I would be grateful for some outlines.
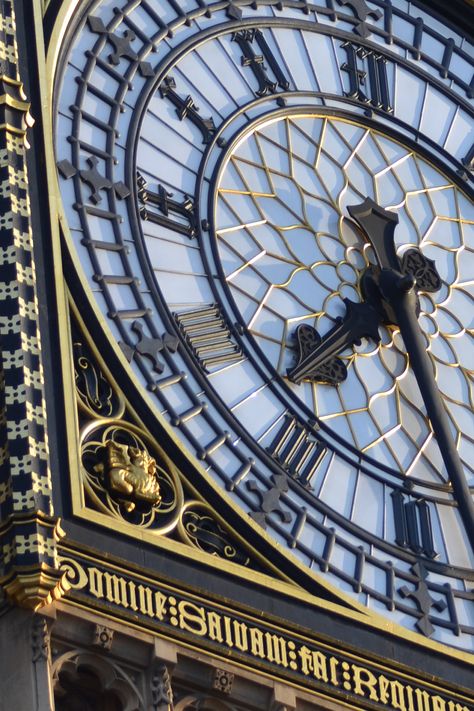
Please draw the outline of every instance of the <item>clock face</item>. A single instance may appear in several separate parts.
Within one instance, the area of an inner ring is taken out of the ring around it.
[[[77,26],[57,82],[56,150],[69,245],[90,296],[107,321],[107,333],[126,353],[139,395],[151,402],[159,419],[173,428],[198,468],[291,555],[376,612],[449,644],[471,648],[474,623],[471,572],[473,456],[472,334],[474,249],[472,109],[472,44],[414,2],[334,3],[335,7],[289,3],[174,3],[150,0],[133,6],[98,3]]]
[[[236,143],[226,158],[217,183],[214,221],[215,261],[237,318],[264,358],[286,382],[312,418],[345,441],[350,446],[401,473],[430,484],[447,482],[445,467],[428,420],[399,326],[379,322],[378,340],[368,338],[339,351],[347,372],[345,379],[335,385],[323,375],[293,384],[286,376],[295,359],[294,333],[300,324],[313,326],[323,336],[346,314],[345,298],[357,303],[364,302],[362,274],[376,261],[370,245],[348,216],[347,205],[360,203],[368,196],[397,213],[396,244],[401,254],[418,247],[436,263],[443,285],[433,293],[419,293],[419,320],[435,370],[434,375],[451,419],[466,469],[469,473],[470,372],[469,368],[471,336],[456,314],[468,313],[472,304],[466,279],[459,273],[458,262],[467,246],[463,230],[470,227],[470,204],[447,178],[413,151],[365,125],[329,116],[291,112],[256,126]],[[165,297],[177,303],[178,291]]]

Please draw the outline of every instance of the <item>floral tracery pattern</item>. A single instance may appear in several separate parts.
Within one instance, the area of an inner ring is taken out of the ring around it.
[[[234,302],[259,347],[281,376],[294,362],[293,334],[300,323],[315,327],[323,337],[344,313],[344,297],[359,303],[362,299],[360,279],[364,269],[375,262],[371,249],[348,216],[347,206],[361,203],[368,196],[400,219],[395,236],[400,259],[415,247],[435,263],[443,284],[436,293],[420,292],[420,322],[467,476],[472,473],[468,464],[474,441],[471,436],[474,398],[472,362],[473,328],[474,215],[472,206],[459,188],[419,155],[375,130],[339,119],[312,115],[292,115],[265,123],[242,139],[232,152],[221,175],[216,210],[216,237],[220,260]],[[365,339],[340,355],[347,369],[347,379],[337,387],[308,381],[292,388],[315,415],[352,445],[395,470],[432,483],[446,483],[446,474],[398,328],[379,326],[380,344]]]

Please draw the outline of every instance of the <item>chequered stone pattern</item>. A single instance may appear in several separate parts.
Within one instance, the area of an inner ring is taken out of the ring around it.
[[[47,517],[52,515],[52,498],[47,435],[37,298],[26,162],[28,114],[29,105],[26,101],[18,71],[18,55],[15,32],[15,18],[11,0],[0,0],[0,365],[0,576],[8,575],[9,567],[33,566],[41,562],[55,567],[55,543],[50,526],[43,527],[31,516],[32,512],[40,512]]]
[[[13,79],[18,79],[18,51],[16,37],[16,33],[15,18],[11,0],[2,0],[0,3],[0,61],[2,64],[2,74],[5,74]]]

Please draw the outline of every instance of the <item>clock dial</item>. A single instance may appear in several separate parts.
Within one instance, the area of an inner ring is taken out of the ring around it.
[[[174,430],[200,471],[295,558],[361,602],[401,623],[452,644],[469,647],[474,623],[469,593],[473,553],[469,543],[469,522],[448,469],[439,426],[433,424],[403,327],[369,303],[369,278],[379,279],[380,260],[350,209],[369,199],[396,217],[394,258],[404,277],[415,274],[414,301],[421,333],[465,488],[472,485],[472,288],[474,217],[472,202],[472,70],[469,41],[413,3],[391,2],[321,5],[285,3],[180,3],[145,0],[113,7],[100,2],[76,30],[57,84],[57,158],[70,250],[87,292],[106,321],[107,334],[127,355],[138,396],[152,405],[159,420]],[[329,333],[347,328],[330,358],[299,377],[296,365],[303,356],[328,347]],[[365,322],[356,333],[346,325],[362,306]],[[422,589],[427,593],[422,604],[414,593]]]

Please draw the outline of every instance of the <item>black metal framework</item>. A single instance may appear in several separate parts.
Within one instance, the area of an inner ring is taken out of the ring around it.
[[[456,633],[474,633],[474,629],[458,620],[455,600],[471,599],[468,591],[428,580],[414,568],[410,572],[389,562],[382,562],[379,551],[414,565],[420,553],[426,557],[425,570],[444,573],[443,565],[434,560],[426,541],[421,552],[412,544],[401,550],[359,529],[320,502],[310,491],[312,472],[338,437],[329,442],[324,427],[318,430],[296,424],[300,414],[291,402],[284,421],[292,424],[299,446],[311,447],[310,462],[298,448],[285,453],[285,463],[293,477],[282,477],[277,457],[281,450],[281,442],[274,436],[267,453],[251,439],[222,406],[218,397],[208,388],[201,369],[196,367],[195,354],[183,347],[187,334],[180,335],[180,353],[195,383],[175,366],[173,351],[165,342],[159,353],[168,373],[160,379],[148,366],[146,355],[135,348],[129,325],[137,322],[150,339],[160,338],[150,309],[157,308],[169,334],[175,332],[176,322],[161,299],[144,250],[140,247],[143,272],[154,296],[151,301],[139,285],[121,226],[123,215],[118,202],[126,198],[126,190],[134,191],[136,139],[149,97],[160,87],[163,99],[172,101],[182,120],[190,118],[201,134],[205,148],[203,167],[214,146],[223,144],[222,133],[235,117],[257,107],[268,112],[275,110],[269,102],[281,101],[292,95],[284,69],[276,64],[273,56],[255,32],[254,37],[273,75],[269,80],[257,55],[247,56],[249,69],[257,79],[256,96],[265,86],[269,95],[275,82],[282,88],[277,97],[262,95],[237,111],[221,126],[210,125],[198,114],[192,98],[182,98],[169,81],[169,71],[182,54],[190,50],[193,40],[187,41],[154,69],[148,60],[160,43],[184,26],[223,10],[225,3],[201,4],[195,11],[179,13],[169,25],[156,15],[148,0],[140,4],[155,31],[146,36],[129,16],[133,4],[117,10],[109,28],[91,20],[91,29],[99,35],[78,84],[71,139],[71,162],[63,167],[63,177],[74,180],[77,211],[81,218],[82,244],[86,248],[111,319],[157,401],[157,406],[181,430],[184,440],[207,464],[211,463],[228,490],[238,493],[242,503],[250,509],[257,507],[255,491],[260,491],[260,520],[315,566],[350,586],[357,593],[375,598],[382,604],[423,621],[429,616],[433,624]],[[391,102],[385,82],[384,58],[378,46],[371,44],[371,35],[383,38],[389,54],[391,43],[426,63],[443,78],[449,78],[455,90],[471,99],[474,85],[458,78],[452,69],[453,57],[467,58],[463,51],[449,44],[449,39],[409,17],[403,18],[414,28],[412,45],[393,35],[392,20],[397,12],[388,1],[379,1],[384,26],[369,23],[370,12],[363,18],[351,7],[335,8],[332,1],[323,6],[295,1],[246,4],[237,0],[226,5],[227,22],[201,34],[201,40],[226,33],[254,31],[263,24],[258,15],[259,6],[270,4],[302,11],[302,20],[265,19],[265,27],[313,28],[318,14],[331,22],[341,19],[353,25],[366,44],[329,25],[318,26],[318,31],[349,43],[355,52],[366,51],[371,63],[370,98],[362,91],[357,64],[346,72],[353,83],[347,97],[316,95],[309,97],[325,111],[325,102],[337,99],[347,112],[368,105],[375,112],[389,113]],[[114,181],[116,126],[136,73],[147,78],[128,137],[128,185],[115,187],[119,181]],[[89,120],[83,105],[88,91],[110,106],[109,120],[102,127],[107,134],[107,151],[88,144],[79,136],[79,122]],[[185,230],[199,233],[198,190],[186,205],[162,192],[152,199],[162,225],[172,211],[185,218]],[[341,456],[355,462],[384,485],[385,495],[404,492],[400,476],[387,468],[360,458],[360,453],[346,446]],[[408,585],[422,586],[444,600],[449,614],[437,615],[431,607],[415,608],[400,591]],[[215,449],[231,446],[223,422],[229,423],[245,445],[238,451],[232,448],[239,465],[231,475],[212,460]],[[88,225],[89,215],[109,221],[115,242],[97,241]],[[123,270],[123,275],[103,275],[98,256],[101,250],[118,254]],[[208,447],[197,439],[188,425],[197,414],[202,415],[213,435]],[[428,497],[413,490],[411,499],[419,509],[423,501],[429,506],[443,500],[449,488],[435,485]],[[424,32],[446,46],[441,63],[421,51]],[[324,542],[321,555],[303,543],[299,537],[306,522],[311,522],[314,531]],[[109,96],[91,83],[91,74],[97,65],[110,79],[117,91]],[[166,389],[179,383],[190,405],[184,412],[175,411]],[[125,287],[132,295],[137,307],[125,310],[116,307],[115,289]],[[456,168],[469,178],[473,168],[470,153],[452,161],[451,175]],[[369,567],[385,578],[384,593],[364,581],[364,572]],[[140,192],[130,202],[130,223],[136,236],[141,232],[137,214]],[[228,334],[239,350],[245,350],[237,323],[226,323]],[[197,393],[205,391],[222,421],[215,422]],[[94,178],[85,179],[81,150],[89,154]],[[336,530],[347,530],[365,544],[361,546],[351,542]],[[128,59],[129,65],[123,76],[115,68],[118,58]],[[301,508],[286,493],[294,490],[309,506]],[[97,199],[89,205],[82,186],[85,181]],[[338,551],[353,560],[342,569],[337,563]],[[391,54],[390,60],[416,71],[411,63]],[[113,50],[107,63],[100,54],[107,44]],[[118,40],[115,30],[119,22],[128,34]],[[243,34],[242,51],[249,53],[250,39]],[[431,79],[440,91],[452,92],[441,83]],[[257,458],[273,473],[270,481]],[[465,571],[450,571],[453,578],[465,576]],[[130,42],[136,38],[139,42],[132,51]],[[281,388],[275,380],[270,380],[271,387]],[[242,11],[256,15],[242,18]],[[309,96],[301,95],[303,106]],[[106,194],[106,206],[99,205]],[[153,193],[147,190],[148,203]]]
[[[317,440],[294,418],[287,415],[283,423],[271,444],[268,450],[272,457],[293,477],[306,487],[311,487],[311,481],[327,450],[323,443]]]
[[[350,86],[347,95],[369,106],[389,113],[393,112],[393,100],[390,95],[386,67],[387,60],[383,55],[351,42],[344,42],[343,46],[347,55],[347,61],[340,68],[348,73]],[[360,59],[367,59],[368,71],[359,65]]]
[[[290,84],[267,42],[265,37],[261,30],[250,29],[236,32],[232,35],[232,39],[238,43],[242,51],[243,55],[241,59],[242,66],[249,66],[256,78],[258,83],[258,88],[255,93],[259,96],[264,96],[270,93],[275,93],[278,87],[286,92],[290,88]],[[254,39],[262,52],[262,55],[256,55],[253,48]],[[275,78],[275,81],[269,77],[264,61],[267,62]]]
[[[405,495],[399,489],[391,494],[392,495],[396,533],[396,540],[397,544],[403,547],[408,547],[416,553],[420,553],[429,558],[434,558],[438,555],[434,549],[430,511],[429,506],[424,499],[412,500],[408,497],[408,502]]]

